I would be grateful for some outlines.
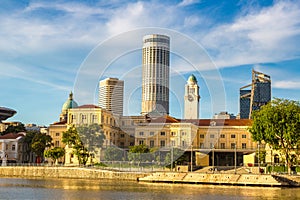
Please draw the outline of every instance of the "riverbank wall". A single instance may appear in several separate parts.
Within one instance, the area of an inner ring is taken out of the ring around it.
[[[213,173],[209,174],[205,173],[189,172],[185,173],[163,172],[158,172],[156,173],[152,173],[151,175],[139,178],[139,181],[143,182],[162,183],[172,183],[195,184],[201,184],[224,185],[228,185],[251,186],[255,186],[288,187],[299,187],[299,182],[298,182],[287,177],[265,174],[215,174]]]
[[[150,175],[150,173],[138,172],[123,172],[111,171],[99,169],[90,168],[70,167],[55,167],[33,166],[13,166],[15,167],[9,166],[11,167],[0,167],[0,177],[10,177],[33,178],[79,178],[86,179],[108,179],[129,180],[136,181],[140,178]]]

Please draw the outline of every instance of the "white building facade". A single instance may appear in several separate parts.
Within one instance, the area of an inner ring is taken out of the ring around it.
[[[198,86],[196,77],[193,75],[191,75],[188,80],[186,85],[185,86],[184,106],[184,119],[198,119],[199,117],[199,102],[200,98],[199,91],[199,86]]]

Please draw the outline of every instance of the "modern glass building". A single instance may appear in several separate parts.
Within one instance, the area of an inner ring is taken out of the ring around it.
[[[261,106],[265,105],[269,102],[271,101],[271,79],[269,75],[263,74],[263,73],[252,70],[252,83],[241,88],[240,89],[240,118],[243,119],[250,119],[253,111],[256,110],[260,109]]]
[[[143,40],[142,61],[142,109],[141,114],[156,113],[161,114],[159,115],[169,114],[169,71],[170,55],[169,51],[170,47],[170,39],[168,36],[155,34],[144,36]]]

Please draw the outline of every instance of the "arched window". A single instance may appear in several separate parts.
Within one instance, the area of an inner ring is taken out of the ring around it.
[[[279,163],[279,156],[280,155],[276,154],[274,156],[274,163]]]

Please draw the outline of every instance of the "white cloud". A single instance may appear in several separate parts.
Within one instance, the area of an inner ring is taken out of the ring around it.
[[[202,42],[206,48],[208,48],[218,66],[231,66],[256,63],[269,62],[274,62],[293,58],[299,55],[299,49],[297,46],[296,37],[299,37],[300,33],[300,7],[294,3],[279,1],[272,6],[238,18],[231,24],[223,24],[218,26],[207,32],[206,36],[202,40]]]
[[[184,0],[177,5],[179,6],[188,6],[193,4],[200,3],[200,0]]]
[[[285,80],[283,81],[276,81],[272,83],[272,87],[282,89],[300,89],[300,81],[293,81],[289,80]]]

